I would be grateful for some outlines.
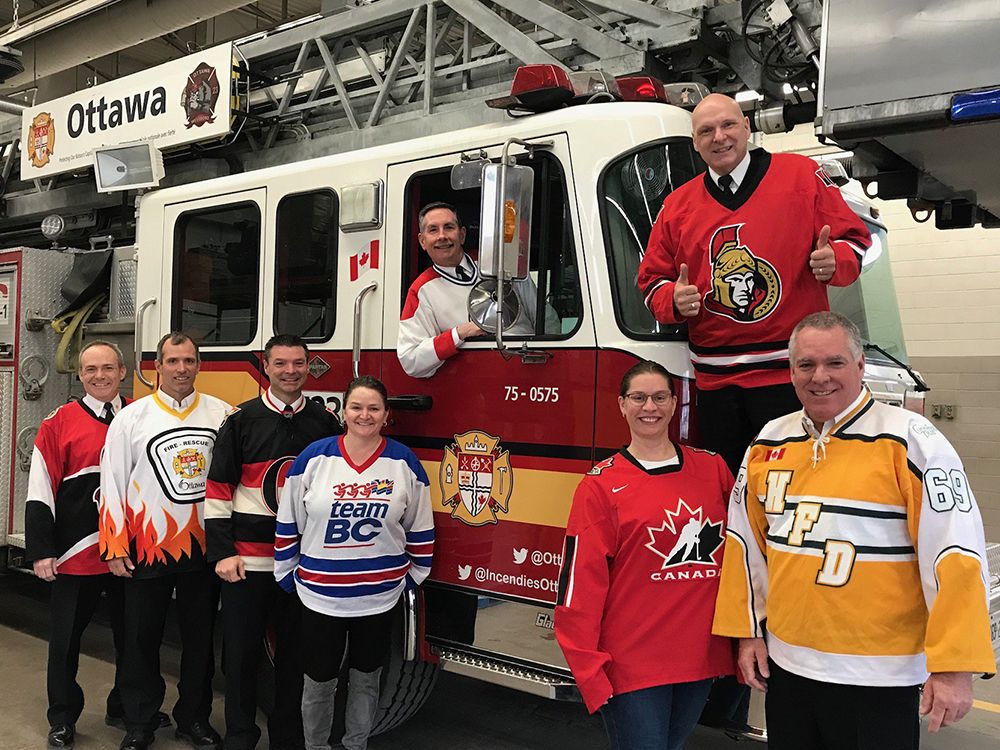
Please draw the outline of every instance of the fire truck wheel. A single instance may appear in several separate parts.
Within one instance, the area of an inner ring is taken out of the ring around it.
[[[436,664],[422,661],[403,661],[403,625],[401,614],[394,624],[392,642],[389,657],[383,669],[379,707],[372,733],[377,734],[391,730],[408,720],[420,709],[430,695],[438,675],[438,668]]]
[[[389,731],[410,719],[421,707],[430,695],[437,678],[438,668],[436,664],[422,661],[404,661],[403,656],[403,628],[402,608],[397,608],[397,616],[394,622],[390,652],[382,670],[379,708],[372,731],[373,735]],[[273,629],[269,627],[264,644],[265,656],[262,660],[258,684],[258,705],[265,714],[270,714],[274,702]],[[333,737],[337,739],[343,734],[343,716],[346,699],[346,691],[338,688]],[[348,669],[345,662],[342,671],[340,685],[346,685]]]

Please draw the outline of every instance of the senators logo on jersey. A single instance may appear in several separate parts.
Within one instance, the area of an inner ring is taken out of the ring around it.
[[[711,264],[712,288],[705,297],[705,309],[712,313],[729,317],[739,322],[755,322],[769,316],[776,308],[781,296],[781,285],[779,276],[773,265],[753,253],[750,248],[740,243],[739,231],[743,224],[723,226],[715,231],[709,243],[709,257]]]

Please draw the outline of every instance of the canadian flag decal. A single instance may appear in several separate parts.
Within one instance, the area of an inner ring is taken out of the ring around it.
[[[359,278],[361,274],[370,269],[378,269],[379,265],[379,240],[375,239],[370,242],[369,250],[354,254],[350,258],[350,281],[355,281]]]
[[[783,446],[782,448],[768,450],[766,454],[765,460],[769,462],[772,461],[780,460],[784,457],[785,449]]]

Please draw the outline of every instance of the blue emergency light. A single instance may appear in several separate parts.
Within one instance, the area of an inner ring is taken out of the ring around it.
[[[950,112],[950,119],[955,122],[960,122],[1000,117],[1000,88],[994,88],[988,90],[958,94],[953,97]]]

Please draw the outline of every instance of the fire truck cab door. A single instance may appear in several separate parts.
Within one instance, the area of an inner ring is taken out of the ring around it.
[[[456,206],[467,226],[465,251],[475,257],[479,233],[480,189],[451,190],[450,169],[461,160],[460,152],[388,166],[386,242],[403,250],[387,254],[383,376],[391,396],[423,396],[394,407],[389,422],[392,434],[415,450],[429,475],[437,538],[432,583],[544,605],[555,603],[559,556],[573,491],[592,461],[596,362],[595,331],[587,290],[583,246],[568,139],[562,133],[538,136],[551,144],[528,159],[521,149],[517,161],[535,170],[529,286],[517,295],[528,301],[531,332],[505,335],[512,357],[502,358],[491,335],[467,341],[429,377],[413,377],[405,372],[395,351],[403,324],[399,317],[412,318],[420,307],[445,298],[451,306],[433,313],[436,320],[468,321],[467,290],[433,271],[425,252],[418,245],[417,211],[429,202],[445,201]],[[502,144],[474,145],[465,151],[476,154],[483,147],[490,158],[498,158]],[[437,290],[406,300],[411,285]],[[391,307],[392,295],[398,295],[398,307]],[[530,356],[520,356],[522,344]]]
[[[184,331],[200,342],[202,363],[197,386],[200,391],[212,393],[235,405],[260,394],[258,353],[270,332],[263,319],[264,247],[269,232],[266,188],[259,188],[163,205],[159,267],[140,256],[139,303],[153,296],[157,301],[144,314],[140,333],[143,356],[143,375],[155,385],[156,375],[152,360],[158,338],[170,330]]]

